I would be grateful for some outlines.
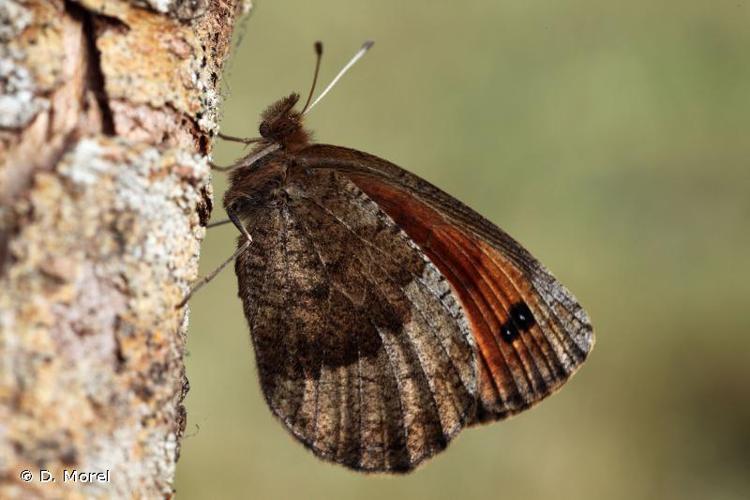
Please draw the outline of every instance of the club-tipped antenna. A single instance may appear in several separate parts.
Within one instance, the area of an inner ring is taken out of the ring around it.
[[[307,110],[312,98],[316,85],[319,73],[320,68],[323,49],[322,41],[316,41],[314,45],[316,56],[316,63],[314,72],[314,76],[310,90],[306,101],[302,110],[301,114],[304,114]]]
[[[366,41],[359,50],[339,72],[334,78],[315,100],[308,106],[306,106],[302,114],[309,113],[332,88],[349,69],[371,48],[375,41]]]

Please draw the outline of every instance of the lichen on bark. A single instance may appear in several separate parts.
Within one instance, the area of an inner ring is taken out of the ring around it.
[[[196,276],[199,247],[212,206],[207,159],[216,125],[221,68],[229,50],[232,26],[242,7],[238,0],[207,0],[202,11],[189,18],[174,9],[149,9],[150,3],[120,0],[8,0],[0,5],[0,337],[0,498],[118,497],[170,496],[185,419],[183,400],[188,387],[183,361],[188,313],[175,308]],[[62,482],[62,470],[110,471],[108,482]],[[61,480],[42,484],[37,476],[43,468]],[[35,475],[28,483],[19,476],[27,468]]]

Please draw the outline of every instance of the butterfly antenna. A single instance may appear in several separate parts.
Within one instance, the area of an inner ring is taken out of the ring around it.
[[[306,109],[303,114],[309,113],[332,88],[349,69],[371,48],[374,43],[373,41],[366,41],[359,50],[339,72],[322,92]]]
[[[322,42],[316,41],[314,45],[316,56],[316,64],[314,72],[314,76],[310,90],[307,99],[303,108],[300,114],[304,114],[307,110],[312,98],[316,85],[319,73],[321,62],[323,49]]]

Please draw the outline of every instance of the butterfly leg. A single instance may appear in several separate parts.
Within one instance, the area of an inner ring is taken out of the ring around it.
[[[183,299],[177,304],[176,309],[181,309],[197,291],[212,280],[230,263],[245,251],[247,250],[252,242],[252,238],[242,222],[232,210],[227,209],[229,220],[238,228],[245,238],[245,241],[236,249],[234,253],[219,266],[207,275],[197,280]]]
[[[216,227],[227,224],[233,221],[230,220],[232,219],[223,219],[218,221],[207,224],[206,229]]]
[[[234,164],[226,166],[220,166],[210,161],[209,162],[210,169],[221,172],[226,172],[230,171],[236,167],[238,165]]]
[[[259,142],[264,139],[260,138],[242,138],[234,136],[223,134],[219,132],[217,136],[223,140],[245,144],[249,144]]]

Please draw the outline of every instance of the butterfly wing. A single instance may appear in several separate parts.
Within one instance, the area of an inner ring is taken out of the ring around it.
[[[470,330],[476,345],[479,403],[472,423],[500,419],[528,408],[559,388],[582,364],[594,344],[593,332],[587,315],[569,291],[563,286],[524,248],[496,226],[459,201],[422,179],[386,161],[359,151],[334,146],[313,145],[300,152],[300,165],[310,170],[333,169],[346,176],[385,212],[427,256],[449,282],[469,321]]]
[[[347,177],[330,170],[292,174],[290,169],[281,199],[247,208],[241,214],[254,239],[253,249],[237,258],[236,268],[244,310],[251,329],[261,384],[268,405],[297,439],[322,458],[366,471],[407,471],[445,447],[467,421],[475,417],[477,397],[476,349],[465,315],[455,299],[447,280],[401,229]]]

